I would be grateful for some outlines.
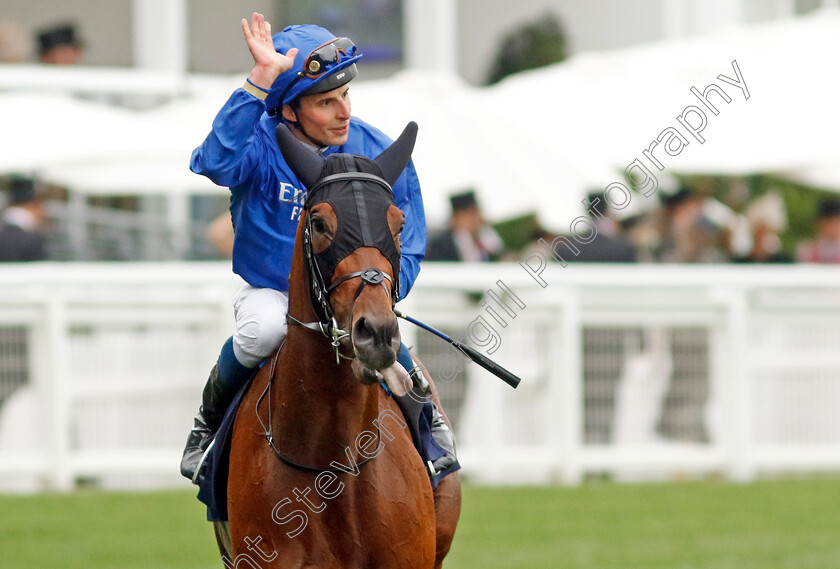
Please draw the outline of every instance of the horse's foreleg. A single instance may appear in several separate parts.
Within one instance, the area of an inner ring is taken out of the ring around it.
[[[457,472],[447,476],[441,480],[434,492],[434,497],[436,529],[436,546],[435,569],[440,569],[444,559],[450,550],[460,513],[461,503],[461,487]]]

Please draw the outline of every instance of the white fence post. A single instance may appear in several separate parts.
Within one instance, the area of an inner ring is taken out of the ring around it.
[[[47,451],[50,455],[47,462],[49,470],[46,477],[49,484],[57,490],[69,490],[73,485],[73,474],[71,467],[69,426],[72,395],[68,370],[69,363],[68,350],[67,301],[60,292],[53,292],[48,297],[44,312],[44,329],[47,335],[47,344],[49,348],[49,358],[44,370],[47,374],[46,383],[49,396],[48,415],[46,419]]]
[[[579,293],[578,287],[566,286],[555,292],[561,303],[559,326],[561,341],[556,352],[560,354],[562,359],[558,362],[561,382],[560,399],[563,456],[560,471],[561,479],[565,484],[576,485],[582,481],[583,471],[581,456],[583,448],[583,429],[582,324]]]
[[[731,287],[726,292],[726,327],[729,341],[728,354],[729,369],[724,381],[731,382],[732,386],[728,391],[732,399],[728,409],[728,424],[731,429],[731,444],[729,448],[728,467],[730,479],[747,483],[755,478],[755,464],[752,452],[754,438],[753,433],[753,393],[752,386],[754,379],[748,362],[751,355],[751,347],[748,341],[749,327],[748,295],[749,289],[742,287]]]

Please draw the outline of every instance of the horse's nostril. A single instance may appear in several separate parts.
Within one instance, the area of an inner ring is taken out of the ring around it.
[[[364,317],[359,318],[354,326],[353,335],[354,343],[361,344],[367,344],[374,341],[374,333],[368,324],[367,319]]]
[[[380,319],[369,317],[360,317],[356,322],[353,328],[353,342],[357,347],[378,349],[380,348],[393,349],[392,344],[395,338],[399,338],[399,329],[395,318],[389,319]]]

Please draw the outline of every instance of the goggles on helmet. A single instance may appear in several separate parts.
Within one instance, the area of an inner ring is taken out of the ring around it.
[[[302,74],[313,79],[318,77],[328,70],[328,66],[339,62],[342,55],[347,56],[351,56],[355,55],[356,47],[350,39],[345,37],[341,37],[330,41],[314,49],[304,61]]]
[[[303,70],[297,74],[295,78],[290,82],[279,98],[280,106],[282,107],[286,95],[294,86],[299,81],[303,78],[316,79],[329,71],[330,68],[341,61],[342,56],[351,57],[355,55],[357,48],[349,38],[345,37],[340,37],[328,41],[312,50],[303,62]]]

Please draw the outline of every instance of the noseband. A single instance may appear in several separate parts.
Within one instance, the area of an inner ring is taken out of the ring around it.
[[[324,261],[336,265],[354,250],[366,246],[373,246],[382,250],[384,244],[376,242],[367,226],[371,223],[381,223],[381,221],[369,218],[364,194],[363,181],[372,182],[387,192],[386,199],[393,205],[393,189],[384,179],[374,174],[350,171],[326,176],[309,190],[305,206],[305,215],[302,242],[303,251],[310,282],[310,296],[318,321],[305,323],[287,313],[287,323],[299,325],[321,333],[330,340],[336,355],[336,362],[339,363],[341,358],[354,359],[339,352],[340,342],[351,334],[340,328],[335,318],[335,313],[330,301],[330,294],[340,285],[354,278],[361,279],[353,297],[353,304],[367,285],[381,285],[385,289],[393,307],[398,296],[399,285],[398,274],[399,254],[390,260],[393,268],[395,263],[397,268],[393,278],[379,268],[368,268],[344,275],[327,284],[312,245],[312,226],[310,212],[316,195],[328,185],[338,182],[349,182],[361,227],[361,239],[357,240],[345,238],[337,247],[339,256],[343,250],[348,250],[340,259],[333,255]],[[342,214],[334,208],[337,218]],[[336,245],[335,241],[328,250]]]

